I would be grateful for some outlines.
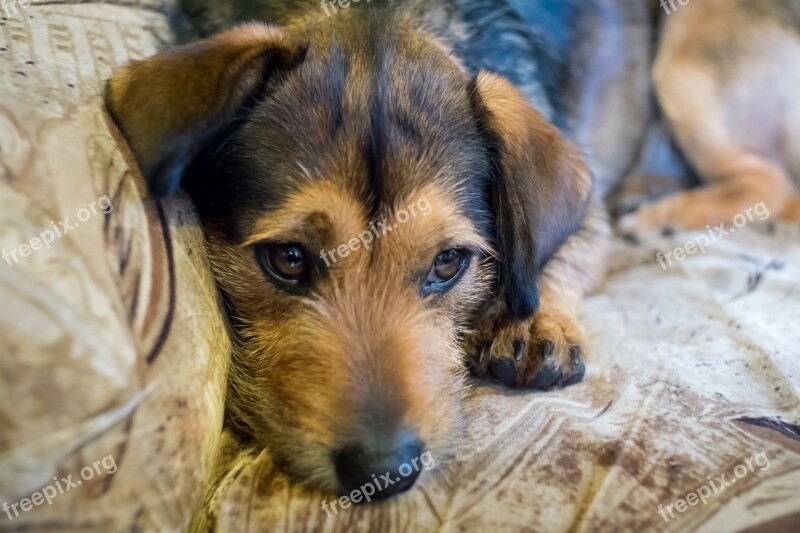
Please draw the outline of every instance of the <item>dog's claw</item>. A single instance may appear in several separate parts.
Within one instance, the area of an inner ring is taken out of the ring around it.
[[[514,356],[515,361],[520,361],[524,354],[525,343],[521,340],[518,339],[513,342]]]
[[[585,375],[585,366],[582,362],[578,361],[575,366],[575,373],[570,377],[564,381],[563,386],[566,387],[576,384],[582,381]]]
[[[484,343],[485,344],[482,344],[479,350],[479,364],[483,364],[487,350],[488,350],[488,344]]]
[[[554,345],[551,341],[547,340],[542,343],[542,355],[544,359],[548,359],[552,357],[554,350]]]
[[[582,351],[580,346],[575,345],[570,348],[570,355],[572,359],[574,365],[578,366],[581,362]]]
[[[621,238],[627,243],[632,245],[637,246],[642,244],[641,240],[637,234],[630,232],[626,232],[621,235]]]

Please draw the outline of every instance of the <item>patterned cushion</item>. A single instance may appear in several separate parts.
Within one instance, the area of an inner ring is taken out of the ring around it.
[[[0,502],[23,504],[0,516],[0,529],[18,530],[180,530],[186,526],[201,497],[219,436],[229,345],[213,281],[204,257],[202,235],[189,202],[183,198],[160,205],[148,199],[141,176],[105,113],[102,100],[103,83],[115,65],[151,54],[170,38],[165,2],[141,1],[120,6],[96,4],[51,4],[24,8],[16,4],[19,14],[0,19],[0,251],[4,251],[0,270]],[[24,500],[50,485],[56,485],[57,497],[34,506]],[[93,462],[111,456],[91,475]],[[71,475],[75,486],[59,481]]]

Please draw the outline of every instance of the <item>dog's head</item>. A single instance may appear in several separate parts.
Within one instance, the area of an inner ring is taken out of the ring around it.
[[[229,305],[238,340],[229,382],[229,417],[303,480],[332,490],[351,490],[388,471],[413,472],[381,494],[385,496],[413,485],[421,453],[445,454],[458,425],[465,363],[459,341],[476,310],[490,298],[503,297],[513,318],[528,318],[537,307],[537,278],[543,264],[578,226],[590,185],[587,171],[574,151],[505,79],[484,73],[470,80],[439,46],[411,24],[369,22],[347,31],[330,25],[290,29],[259,25],[241,26],[207,40],[173,49],[121,70],[108,84],[107,104],[130,144],[155,195],[167,195],[183,183],[195,199],[206,229],[210,260]]]

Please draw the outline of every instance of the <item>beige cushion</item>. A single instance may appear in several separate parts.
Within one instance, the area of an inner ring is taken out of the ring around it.
[[[223,388],[229,347],[214,287],[204,258],[202,235],[189,204],[184,198],[159,205],[147,198],[143,181],[105,115],[100,94],[113,66],[150,54],[171,38],[164,15],[152,9],[95,4],[31,6],[0,24],[0,250],[17,251],[0,265],[0,502],[14,504],[70,473],[76,482],[83,468],[111,455],[89,480],[23,513],[8,524],[6,513],[0,514],[0,528],[43,530],[183,530],[201,496],[222,422]],[[60,236],[43,233],[65,219],[74,228]],[[34,238],[53,240],[49,248],[19,250]],[[103,214],[107,194],[114,209]]]

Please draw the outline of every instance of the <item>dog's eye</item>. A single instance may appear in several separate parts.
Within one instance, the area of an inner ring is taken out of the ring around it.
[[[296,285],[308,278],[309,270],[309,263],[306,259],[304,251],[299,245],[293,244],[278,244],[276,245],[261,245],[256,248],[257,257],[262,268],[266,274],[283,282]]]
[[[458,250],[449,250],[440,254],[436,259],[428,278],[428,282],[442,282],[449,281],[458,274],[462,267],[461,263],[464,255]]]
[[[425,284],[425,292],[444,292],[452,288],[459,276],[466,268],[469,262],[470,253],[466,250],[450,249],[439,254],[436,258],[432,267],[428,274]]]

